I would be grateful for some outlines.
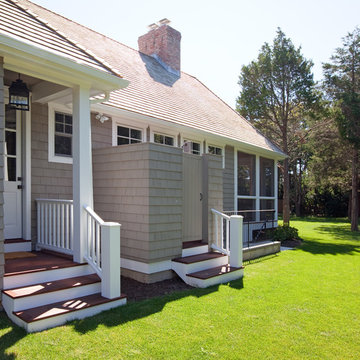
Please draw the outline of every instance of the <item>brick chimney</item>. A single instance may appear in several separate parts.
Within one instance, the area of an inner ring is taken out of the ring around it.
[[[138,40],[139,51],[147,55],[154,57],[166,70],[179,76],[180,74],[180,47],[181,33],[169,26],[170,21],[166,18],[161,20],[156,24],[149,25],[150,29],[148,33],[139,37]]]

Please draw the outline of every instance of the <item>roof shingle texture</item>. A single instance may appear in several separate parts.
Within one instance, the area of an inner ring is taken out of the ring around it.
[[[196,78],[181,71],[180,77],[166,71],[155,59],[127,46],[76,23],[26,0],[18,0],[20,4],[47,21],[53,27],[60,30],[64,34],[104,60],[112,67],[120,70],[123,77],[131,82],[127,88],[112,92],[108,105],[118,108],[160,119],[171,123],[201,130],[213,134],[282,154],[281,150],[262,135],[248,122],[212,92]]]

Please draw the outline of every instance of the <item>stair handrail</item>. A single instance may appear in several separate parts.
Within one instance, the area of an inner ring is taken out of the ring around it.
[[[101,279],[102,292],[102,296],[109,298],[119,297],[121,295],[120,282],[120,224],[115,222],[106,222],[89,206],[85,205],[84,208],[87,217],[86,246],[86,253],[84,257],[87,262],[91,266]]]
[[[243,247],[243,216],[239,215],[233,215],[229,216],[215,209],[211,209],[211,213],[213,214],[214,224],[214,232],[213,237],[210,237],[211,248],[225,254],[229,256],[229,260],[230,266],[237,267],[242,267],[242,263],[243,255],[242,251]],[[215,241],[211,241],[214,238]]]
[[[230,218],[231,217],[215,209],[210,209],[213,215],[214,225],[214,242],[211,242],[211,248],[222,253],[226,255],[230,255],[229,231]],[[225,228],[224,225],[224,220],[225,222]]]

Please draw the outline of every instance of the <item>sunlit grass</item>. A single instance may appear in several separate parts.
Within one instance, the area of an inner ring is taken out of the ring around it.
[[[90,318],[36,334],[29,335],[9,322],[4,314],[0,314],[0,358],[41,359],[212,359],[359,359],[360,349],[360,235],[350,233],[350,225],[343,220],[315,219],[293,219],[291,225],[297,227],[304,242],[300,249],[283,252],[279,255],[246,264],[244,281],[235,281],[230,284],[208,289],[197,289],[173,294],[168,296],[131,304]]]

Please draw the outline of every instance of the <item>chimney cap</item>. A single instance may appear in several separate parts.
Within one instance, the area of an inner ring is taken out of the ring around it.
[[[159,19],[158,24],[159,26],[163,25],[167,25],[171,23],[171,21],[169,19],[165,18],[164,18],[160,20]]]
[[[151,23],[153,24],[148,25],[148,28],[151,30],[157,29],[159,26],[159,25],[155,23]]]

